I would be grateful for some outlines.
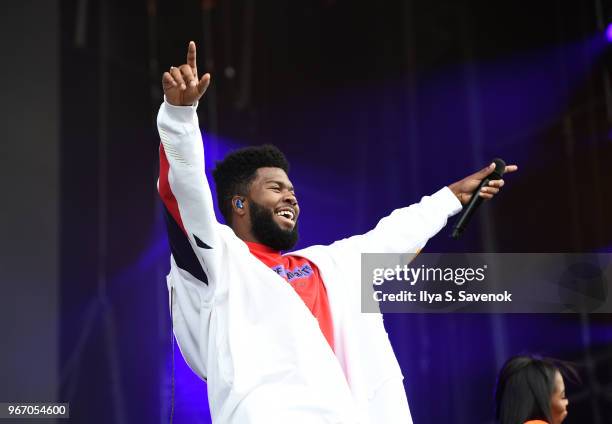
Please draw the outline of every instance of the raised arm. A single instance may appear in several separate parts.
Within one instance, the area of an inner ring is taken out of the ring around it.
[[[420,251],[429,239],[439,232],[446,224],[449,218],[460,211],[463,205],[468,203],[474,190],[479,186],[480,182],[495,170],[495,166],[492,164],[442,189],[430,196],[425,196],[419,202],[404,208],[395,210],[388,216],[382,219],[374,229],[365,234],[355,236],[336,242],[331,246],[346,251],[352,251],[356,253],[411,253]],[[488,186],[481,189],[478,195],[487,200],[491,199],[498,193],[504,184],[504,179],[490,181]],[[507,173],[514,172],[519,168],[515,165],[507,165],[505,171]]]
[[[212,254],[217,245],[218,225],[214,212],[212,197],[204,169],[204,150],[196,112],[197,102],[204,94],[210,82],[210,74],[204,74],[199,80],[196,65],[196,44],[190,41],[187,56],[187,63],[171,69],[163,74],[162,81],[165,97],[165,101],[160,108],[157,121],[161,142],[159,149],[160,163],[160,173],[158,183],[158,191],[165,206],[169,239],[174,259],[178,267],[188,272],[203,283],[208,284],[208,277],[203,265],[206,256]]]

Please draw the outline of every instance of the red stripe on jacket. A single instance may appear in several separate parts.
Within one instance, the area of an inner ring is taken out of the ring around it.
[[[170,167],[162,143],[159,147],[160,167],[160,171],[158,189],[160,196],[165,206],[176,222],[184,233],[187,234],[181,218],[178,206],[178,203],[171,189],[168,178]]]

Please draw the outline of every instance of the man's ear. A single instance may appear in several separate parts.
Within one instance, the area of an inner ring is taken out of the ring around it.
[[[232,197],[231,201],[232,201],[232,211],[240,216],[244,216],[246,213],[246,204],[247,202],[245,198],[237,195]]]

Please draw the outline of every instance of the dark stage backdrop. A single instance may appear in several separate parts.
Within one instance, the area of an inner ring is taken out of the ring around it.
[[[59,10],[57,1],[39,2],[32,0],[2,5],[0,16],[0,45],[1,59],[0,119],[2,130],[0,145],[0,288],[0,332],[2,339],[0,346],[0,402],[24,402],[30,400],[55,400],[59,395],[59,300],[59,263],[60,213],[59,209],[60,135],[60,101]]]
[[[612,248],[612,207],[610,162],[612,158],[610,71],[611,48],[601,35],[612,16],[610,0],[503,2],[440,0],[367,2],[323,0],[304,1],[66,0],[58,4],[59,29],[45,28],[54,13],[29,4],[13,23],[28,35],[3,25],[3,41],[12,40],[11,52],[34,36],[45,59],[6,64],[33,73],[4,81],[12,88],[40,76],[55,90],[36,98],[24,127],[32,140],[59,125],[59,158],[44,144],[32,157],[62,166],[21,168],[20,163],[31,165],[22,154],[7,154],[14,186],[30,184],[18,175],[50,180],[49,190],[36,194],[59,207],[59,233],[19,233],[31,216],[10,212],[7,239],[12,244],[23,234],[41,249],[59,238],[59,249],[40,260],[26,250],[15,267],[41,272],[43,282],[29,289],[23,278],[3,303],[31,309],[45,286],[51,303],[36,308],[39,322],[59,324],[59,336],[38,345],[24,342],[37,336],[17,314],[16,327],[28,335],[10,338],[22,357],[9,356],[7,370],[20,368],[24,380],[14,371],[2,371],[2,394],[33,379],[56,390],[31,392],[71,403],[72,422],[103,423],[168,422],[174,391],[176,423],[209,423],[205,384],[189,371],[176,349],[173,391],[170,325],[164,276],[168,269],[168,249],[155,188],[157,165],[156,111],[162,99],[160,84],[162,70],[183,62],[188,40],[198,43],[200,69],[212,72],[214,82],[199,110],[209,167],[232,148],[271,141],[287,153],[302,208],[300,246],[327,242],[370,229],[382,216],[480,168],[497,155],[520,165],[498,198],[483,207],[463,240],[452,242],[445,228],[425,249],[431,252],[610,252]],[[506,357],[523,352],[535,352],[578,362],[584,380],[581,386],[569,385],[570,413],[566,423],[612,423],[612,318],[608,315],[388,315],[384,320],[402,367],[415,423],[492,423],[494,377]],[[36,205],[4,203],[31,213]],[[55,59],[59,66],[59,81],[49,77]],[[38,32],[18,23],[41,21]],[[7,123],[15,119],[4,104]],[[53,215],[44,215],[53,226]]]

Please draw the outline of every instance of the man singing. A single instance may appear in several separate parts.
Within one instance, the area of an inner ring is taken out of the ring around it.
[[[283,154],[273,146],[252,147],[230,153],[213,172],[218,195],[218,204],[227,225],[220,224],[215,217],[212,198],[204,168],[204,154],[196,109],[210,82],[209,73],[198,78],[195,43],[189,42],[187,63],[164,72],[162,81],[165,98],[158,115],[160,161],[159,192],[165,206],[172,254],[170,272],[167,278],[175,336],[185,359],[196,374],[207,380],[209,401],[213,422],[246,424],[297,423],[412,423],[402,381],[403,377],[379,314],[361,314],[360,309],[360,256],[362,252],[415,252],[423,247],[469,199],[481,180],[495,170],[492,165],[447,187],[411,206],[395,210],[368,233],[341,240],[327,246],[315,246],[282,255],[297,243],[300,209],[294,188],[288,176],[289,165]],[[498,179],[482,189],[479,195],[491,199],[505,183]],[[517,166],[509,165],[505,171],[515,171]]]

